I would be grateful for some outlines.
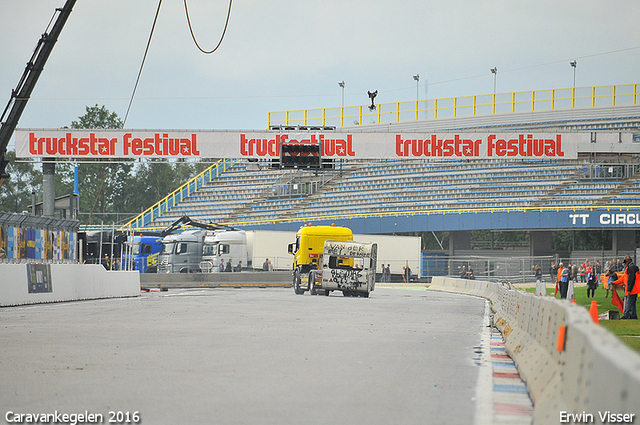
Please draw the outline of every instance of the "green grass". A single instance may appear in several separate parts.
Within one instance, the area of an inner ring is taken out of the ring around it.
[[[619,337],[623,342],[636,351],[640,353],[640,320],[600,320],[600,325]],[[611,290],[609,293],[609,297],[605,299],[606,291],[600,284],[593,298],[587,298],[587,290],[586,286],[576,287],[574,290],[576,304],[584,306],[587,310],[590,309],[593,300],[597,301],[598,311],[599,315],[609,310],[619,311],[611,302]],[[553,296],[555,289],[551,288],[547,288],[547,295]],[[624,295],[623,291],[618,290],[618,294],[622,299]],[[527,292],[535,292],[535,288],[526,288]],[[560,298],[559,291],[556,298]]]

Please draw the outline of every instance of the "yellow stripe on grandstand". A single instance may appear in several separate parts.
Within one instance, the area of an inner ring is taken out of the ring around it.
[[[627,84],[623,85],[593,86],[490,94],[434,99],[404,101],[378,104],[376,110],[370,112],[367,105],[321,108],[268,112],[268,126],[280,125],[293,126],[344,126],[374,124],[410,121],[421,119],[451,118],[481,115],[566,109],[620,106],[640,104],[638,84]]]

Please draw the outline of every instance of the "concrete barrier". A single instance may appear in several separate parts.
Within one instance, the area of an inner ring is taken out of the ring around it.
[[[479,296],[490,300],[494,314],[494,324],[502,331],[506,350],[513,359],[534,403],[534,424],[561,423],[560,413],[576,414],[587,413],[594,418],[588,423],[610,423],[601,420],[600,415],[609,412],[614,415],[635,414],[634,422],[640,417],[640,356],[608,331],[595,324],[584,307],[550,297],[542,297],[495,283],[477,281],[472,285],[453,278],[434,277],[430,289]],[[564,338],[559,338],[561,327],[565,331]]]
[[[274,271],[272,272],[252,272],[230,273],[195,273],[191,274],[183,273],[153,273],[140,275],[140,283],[143,288],[161,288],[165,289],[174,288],[219,287],[231,286],[236,287],[242,286],[247,287],[255,286],[258,287],[287,287],[292,285],[292,271]]]
[[[29,304],[105,298],[139,296],[140,292],[139,272],[107,271],[100,265],[62,264],[0,264],[0,306],[13,306]]]

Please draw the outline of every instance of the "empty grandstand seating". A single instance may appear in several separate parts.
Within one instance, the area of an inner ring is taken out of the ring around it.
[[[332,171],[334,179],[330,180],[323,176],[326,183],[307,193],[276,191],[276,185],[294,185],[293,181],[319,181],[321,173],[303,171],[287,172],[266,167],[259,171],[246,171],[246,163],[238,162],[216,178],[188,196],[152,222],[150,226],[163,227],[184,214],[202,222],[241,222],[286,219],[301,220],[314,217],[398,212],[403,213],[473,209],[524,208],[569,206],[584,207],[599,205],[624,205],[635,203],[640,191],[640,183],[628,178],[600,179],[584,179],[583,164],[576,161],[546,160],[447,160],[439,161],[417,160],[382,160],[350,164],[346,172]]]

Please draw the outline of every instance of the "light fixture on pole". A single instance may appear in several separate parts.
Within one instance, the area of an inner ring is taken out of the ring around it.
[[[341,87],[342,91],[342,107],[344,107],[344,93],[345,83],[346,82],[342,81],[337,84]]]
[[[413,78],[416,82],[416,108],[415,119],[418,120],[419,118],[419,74],[415,74],[414,76],[413,74]]]
[[[575,91],[576,85],[576,73],[577,61],[575,60],[570,62],[570,64],[573,69],[573,83],[572,96],[572,100],[571,107],[574,108],[575,106]]]
[[[491,69],[490,70],[494,76],[494,85],[493,89],[494,95],[496,92],[496,84],[497,74],[498,70],[497,67],[495,67]]]

